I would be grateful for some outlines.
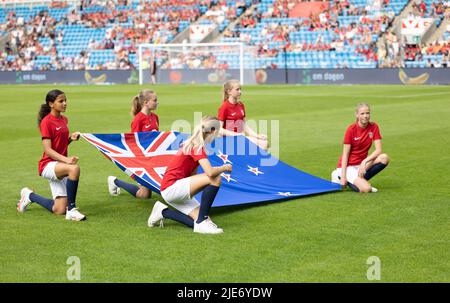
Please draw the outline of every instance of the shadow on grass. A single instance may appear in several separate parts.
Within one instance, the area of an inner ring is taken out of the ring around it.
[[[167,205],[163,198],[155,192],[150,199],[136,199],[132,197],[107,197],[106,202],[95,206],[95,212],[100,213],[102,217],[115,216],[122,212],[122,215],[126,213],[132,214],[135,210],[144,211],[150,213],[156,201],[160,201]],[[294,198],[291,197],[282,199],[248,203],[236,205],[213,207],[211,211],[215,215],[221,215],[230,214],[241,211],[257,208],[279,203],[286,202],[309,201],[313,197],[346,191],[337,190],[333,191],[307,195]],[[131,209],[132,204],[136,209]],[[169,208],[173,208],[170,205]]]
[[[332,193],[342,192],[344,191],[338,190],[337,191],[333,191],[321,193],[307,195],[295,198],[289,198],[274,200],[265,201],[259,202],[255,202],[237,205],[225,206],[213,207],[212,210],[216,215],[226,214],[236,212],[253,208],[261,207],[278,203],[290,201],[290,202],[294,202],[298,200],[304,200],[308,198],[313,197],[320,196]]]

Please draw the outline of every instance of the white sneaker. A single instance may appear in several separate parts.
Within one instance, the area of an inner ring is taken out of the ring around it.
[[[162,223],[164,218],[162,214],[162,211],[167,208],[169,208],[167,206],[159,201],[156,201],[156,202],[153,207],[152,211],[148,219],[148,225],[149,227],[153,227],[159,222],[161,222],[160,226],[163,227],[163,223]]]
[[[114,182],[116,178],[115,176],[109,176],[107,179],[108,187],[110,195],[114,196],[118,196],[120,193],[120,187],[117,186]]]
[[[25,212],[28,205],[32,203],[32,202],[29,197],[30,195],[33,191],[30,189],[26,187],[21,189],[21,196],[19,201],[17,205],[17,211],[22,213]]]
[[[73,208],[69,211],[67,207],[66,209],[66,214],[65,219],[68,220],[79,221],[86,220],[86,216],[80,213],[77,208]]]
[[[208,218],[204,220],[200,223],[196,223],[196,221],[194,221],[194,229],[193,231],[197,233],[208,234],[216,234],[223,233],[223,229],[217,227],[217,225],[213,223],[211,219],[208,216]]]
[[[374,193],[378,192],[378,189],[372,186],[371,188],[371,192]]]

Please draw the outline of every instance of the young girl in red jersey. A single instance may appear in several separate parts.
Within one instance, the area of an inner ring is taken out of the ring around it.
[[[267,136],[262,134],[258,134],[247,125],[245,121],[245,105],[240,101],[241,95],[241,86],[239,80],[230,80],[225,82],[223,88],[223,102],[218,111],[218,118],[221,122],[222,127],[220,134],[226,136],[247,135],[247,138],[261,148],[267,150],[269,146]]]
[[[159,119],[157,115],[152,112],[152,111],[156,110],[158,104],[156,92],[152,90],[143,90],[133,98],[132,103],[131,113],[134,117],[134,118],[131,124],[131,132],[136,132],[159,131]],[[114,176],[109,176],[107,179],[108,187],[109,191],[112,196],[118,196],[120,193],[120,188],[124,189],[136,198],[147,199],[151,197],[151,190],[141,185],[137,186],[118,179]]]
[[[354,191],[361,192],[377,192],[376,188],[372,187],[368,181],[387,166],[390,162],[388,155],[382,152],[381,137],[378,126],[375,122],[370,122],[370,106],[366,103],[361,103],[357,105],[355,113],[357,121],[348,127],[344,139],[343,152],[339,160],[337,169],[332,172],[332,181],[340,184],[344,187],[348,184]],[[369,155],[368,153],[372,145],[373,141],[375,144],[375,150]]]
[[[216,196],[221,184],[221,174],[224,172],[231,172],[233,167],[229,164],[216,167],[212,167],[208,159],[204,148],[205,144],[210,143],[218,136],[221,125],[217,118],[209,116],[205,116],[195,128],[192,135],[185,141],[174,158],[169,164],[163,178],[160,189],[161,195],[167,203],[177,210],[168,209],[166,205],[158,201],[155,204],[148,220],[148,225],[150,228],[165,218],[174,220],[193,228],[193,232],[200,233],[216,234],[224,231],[213,223],[209,217],[210,209]],[[202,191],[201,204],[193,197]],[[198,164],[202,167],[205,172],[201,174],[197,174]]]
[[[78,157],[74,156],[68,157],[68,146],[71,142],[79,140],[80,132],[75,132],[69,135],[68,120],[62,113],[66,111],[67,101],[65,94],[59,90],[51,90],[46,97],[46,103],[41,105],[40,111],[38,115],[38,123],[40,130],[44,152],[38,166],[39,175],[40,175],[48,180],[52,191],[53,200],[38,195],[28,188],[21,189],[21,197],[17,207],[18,212],[24,212],[30,203],[35,202],[48,209],[49,211],[59,215],[65,214],[67,220],[81,221],[86,219],[86,216],[80,213],[76,207],[76,197],[80,172],[80,167],[77,165]]]

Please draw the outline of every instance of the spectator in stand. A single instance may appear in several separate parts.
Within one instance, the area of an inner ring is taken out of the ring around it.
[[[426,4],[425,4],[423,0],[421,1],[420,2],[418,6],[419,13],[421,17],[424,17],[427,12]]]
[[[235,36],[234,35],[232,31],[230,29],[226,28],[223,33],[223,36],[227,38],[231,38]]]
[[[78,24],[81,20],[80,14],[77,14],[75,10],[72,10],[67,16],[66,18],[68,26],[69,25],[71,25]]]
[[[438,0],[440,1],[436,4],[435,12],[438,16],[442,16],[443,15],[445,10],[444,5],[442,2],[442,0]]]

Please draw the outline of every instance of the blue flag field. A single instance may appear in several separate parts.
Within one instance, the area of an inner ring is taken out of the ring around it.
[[[213,166],[218,166],[228,163],[233,165],[232,173],[222,173],[222,185],[212,207],[227,206],[260,202],[281,200],[303,196],[342,190],[340,185],[304,172],[283,162],[259,148],[242,135],[234,137],[217,137],[214,142],[206,147],[208,158]],[[82,137],[97,148],[104,155],[135,181],[155,192],[160,193],[159,189],[164,174],[168,165],[177,152],[181,144],[189,135],[176,132],[143,132],[141,133],[104,134],[93,134],[83,133]],[[195,198],[200,201],[201,192]],[[201,166],[199,166],[198,173],[202,172]]]

